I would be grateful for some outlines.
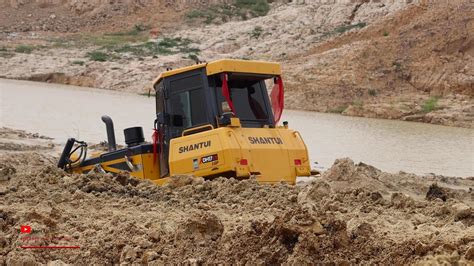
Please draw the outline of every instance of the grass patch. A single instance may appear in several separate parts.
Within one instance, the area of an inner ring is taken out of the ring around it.
[[[269,4],[268,4],[267,0],[236,0],[235,6],[239,9],[244,11],[248,11],[251,15],[255,17],[260,16],[264,16],[269,12],[270,8]]]
[[[83,61],[79,60],[76,60],[72,61],[73,66],[74,65],[78,65],[82,66],[86,63]]]
[[[364,104],[362,100],[358,99],[353,101],[353,106],[358,108],[362,108]]]
[[[191,10],[186,13],[186,18],[192,22],[197,21],[201,21],[207,24],[215,23],[220,22],[226,22],[233,19],[237,19],[246,20],[255,17],[262,16],[266,15],[269,11],[270,7],[267,0],[236,0],[231,3],[212,5],[204,9],[205,8]]]
[[[385,37],[389,36],[389,32],[388,31],[384,31],[383,34],[384,38]]]
[[[263,32],[263,28],[260,26],[256,26],[252,31],[250,34],[251,38],[253,38],[257,39],[261,36]]]
[[[201,51],[197,48],[190,47],[192,41],[188,39],[178,38],[164,38],[157,41],[148,42],[140,44],[134,45],[130,45],[128,44],[108,50],[118,53],[129,53],[139,57],[147,56],[168,55],[180,53],[192,54],[196,55]]]
[[[93,61],[104,62],[110,59],[110,55],[104,52],[95,50],[97,51],[95,51],[87,53],[87,55],[89,58],[89,59]]]
[[[425,101],[423,105],[422,106],[422,110],[424,113],[428,113],[433,111],[439,109],[438,102],[440,98],[441,97],[436,96],[434,97],[432,97]]]
[[[51,39],[53,46],[66,48],[71,47],[96,47],[96,50],[87,54],[87,56],[90,60],[102,62],[112,60],[120,57],[120,54],[129,54],[142,59],[147,56],[169,55],[178,53],[198,55],[201,50],[192,46],[193,42],[189,39],[183,38],[162,38],[155,41],[149,41],[148,31],[149,27],[138,23],[134,28],[128,31],[111,33],[100,35],[83,34],[71,36],[66,39]]]
[[[32,51],[36,49],[36,47],[35,46],[27,45],[20,45],[15,48],[15,52],[20,53],[30,54]]]
[[[340,114],[344,112],[348,107],[347,105],[341,105],[343,106],[339,106],[335,108],[334,108],[327,110],[331,113],[336,113]]]
[[[136,44],[132,43],[124,43],[120,44],[118,43],[111,45],[102,47],[92,52],[87,53],[88,58],[93,61],[105,62],[115,59],[120,58],[120,54],[128,54],[143,60],[143,57],[150,56],[156,57],[160,55],[169,55],[181,53],[196,57],[200,53],[200,49],[189,46],[194,43],[191,40],[183,38],[164,38],[156,41],[150,41]]]
[[[2,46],[0,46],[0,52],[7,52],[8,50],[6,47]]]
[[[338,27],[333,31],[339,34],[341,34],[353,29],[360,29],[364,28],[367,24],[364,22],[360,22],[360,23],[348,25],[343,25]]]

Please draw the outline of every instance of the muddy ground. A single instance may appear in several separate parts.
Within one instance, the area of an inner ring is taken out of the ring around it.
[[[0,135],[5,143],[10,139],[30,141],[30,149],[23,146],[17,150],[11,146],[0,145],[0,231],[0,265],[37,264],[61,265],[66,264],[144,263],[154,265],[183,263],[188,264],[214,263],[237,264],[309,264],[324,263],[347,264],[414,264],[439,263],[465,265],[474,264],[474,248],[473,177],[464,179],[439,176],[417,176],[405,173],[389,174],[362,163],[356,164],[349,159],[340,159],[327,171],[295,186],[280,184],[271,186],[258,184],[253,180],[240,181],[221,178],[211,181],[185,176],[176,177],[171,184],[160,187],[149,182],[131,178],[126,174],[117,175],[92,173],[86,175],[70,174],[56,168],[57,148],[43,143],[52,141],[37,135],[3,128]],[[77,249],[25,249],[21,246],[77,246]],[[33,229],[30,234],[20,234],[20,225],[29,225]]]

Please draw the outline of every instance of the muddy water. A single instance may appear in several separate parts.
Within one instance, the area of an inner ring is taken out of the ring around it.
[[[308,147],[313,167],[324,169],[330,166],[336,158],[349,157],[356,161],[362,161],[390,172],[405,171],[419,174],[432,173],[454,176],[474,176],[474,130],[407,122],[349,117],[337,115],[286,110],[283,119],[289,121],[290,127],[300,131]],[[154,99],[133,94],[52,84],[6,80],[0,79],[0,126],[4,126],[38,133],[56,138],[60,142],[64,142],[69,136],[92,142],[99,142],[106,139],[105,127],[100,118],[104,113],[114,118],[117,141],[123,143],[123,129],[132,126],[143,126],[147,139],[151,134],[154,117]]]

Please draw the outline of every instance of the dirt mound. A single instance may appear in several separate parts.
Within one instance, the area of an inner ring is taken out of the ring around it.
[[[0,263],[84,263],[91,264],[120,263],[184,263],[188,264],[203,263],[295,264],[306,263],[396,263],[401,264],[440,260],[441,256],[449,256],[449,261],[465,263],[472,259],[469,247],[474,239],[472,228],[472,195],[466,190],[474,185],[473,180],[436,177],[438,186],[454,194],[445,201],[435,199],[430,201],[424,198],[432,180],[410,175],[411,181],[423,190],[423,197],[409,196],[413,191],[411,186],[403,185],[407,174],[388,174],[363,164],[356,165],[348,159],[341,159],[325,174],[306,186],[290,186],[281,184],[270,186],[260,185],[254,180],[240,181],[222,178],[210,181],[183,176],[175,178],[172,184],[160,187],[146,181],[132,178],[125,174],[116,175],[95,173],[85,175],[69,174],[55,167],[53,157],[30,152],[0,155],[3,179],[0,183],[0,193],[3,203],[0,209],[0,228],[4,237],[0,242]],[[32,245],[57,246],[78,246],[78,249],[36,250],[19,248]],[[32,234],[19,233],[20,225],[30,225]],[[458,190],[449,188],[454,182],[459,186]],[[392,187],[394,183],[400,184],[398,188]]]
[[[0,127],[0,154],[9,152],[28,151],[51,151],[55,146],[49,137],[43,136],[37,133],[28,133],[22,130],[16,130],[4,127]]]

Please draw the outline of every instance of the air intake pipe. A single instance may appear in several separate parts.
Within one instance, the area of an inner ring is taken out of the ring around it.
[[[109,116],[105,115],[101,117],[102,121],[105,123],[106,127],[108,143],[108,148],[109,152],[111,151],[115,151],[116,149],[116,144],[114,128],[113,122],[111,118]]]

